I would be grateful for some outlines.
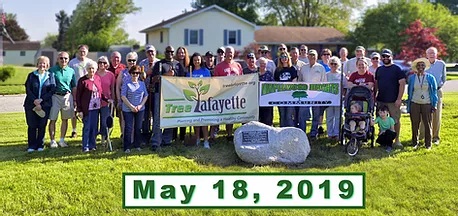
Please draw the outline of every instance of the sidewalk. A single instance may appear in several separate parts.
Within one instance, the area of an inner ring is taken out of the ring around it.
[[[25,98],[25,94],[21,95],[0,95],[0,113],[17,112],[23,112],[23,103]],[[449,80],[451,81],[447,81],[443,87],[443,91],[446,92],[458,92],[458,80]]]

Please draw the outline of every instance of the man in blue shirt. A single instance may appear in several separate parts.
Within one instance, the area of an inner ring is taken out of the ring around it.
[[[436,111],[433,113],[432,122],[432,142],[437,145],[439,144],[440,140],[441,117],[442,115],[442,101],[443,96],[442,87],[446,81],[446,65],[444,61],[437,59],[438,51],[436,47],[431,47],[426,50],[426,56],[430,63],[430,68],[425,73],[429,73],[435,77],[438,89],[437,90],[438,99]],[[420,139],[424,139],[424,127],[422,122],[420,128]]]

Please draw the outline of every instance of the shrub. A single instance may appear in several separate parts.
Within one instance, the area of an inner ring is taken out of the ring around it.
[[[10,66],[5,66],[7,67],[0,67],[0,80],[3,82],[12,77],[15,75],[16,70],[15,68]]]
[[[32,63],[26,63],[22,66],[27,67],[34,67],[36,66]]]

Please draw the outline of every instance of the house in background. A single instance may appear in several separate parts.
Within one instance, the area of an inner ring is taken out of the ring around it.
[[[158,52],[163,53],[165,49],[168,45],[172,45],[176,49],[180,46],[185,46],[188,50],[190,56],[195,52],[199,52],[203,55],[208,51],[216,52],[217,48],[223,46],[232,46],[237,50],[241,50],[254,41],[254,33],[257,27],[256,25],[220,7],[215,5],[188,12],[163,21],[140,31],[141,33],[145,33],[146,40],[146,44],[153,44]]]
[[[255,31],[255,39],[258,45],[267,45],[271,51],[273,56],[277,53],[279,45],[283,42],[288,47],[288,51],[292,47],[298,47],[304,43],[309,49],[315,49],[320,53],[322,49],[327,48],[331,50],[335,56],[338,56],[338,52],[341,47],[351,44],[345,40],[345,35],[336,29],[328,27],[311,27],[289,26],[260,26],[260,28]]]
[[[15,65],[22,66],[25,64],[31,64],[35,65],[37,53],[40,49],[40,41],[18,41],[13,44],[8,41],[3,41],[3,48],[2,52],[3,58],[3,65]]]

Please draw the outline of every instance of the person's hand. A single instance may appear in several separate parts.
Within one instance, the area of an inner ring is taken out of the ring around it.
[[[169,67],[169,70],[165,73],[164,74],[164,75],[169,76],[174,76],[175,72],[174,74],[174,71],[172,67]]]
[[[399,99],[395,101],[395,106],[398,108],[400,108],[402,104],[402,100]]]
[[[80,118],[83,118],[83,112],[77,112],[77,116]]]
[[[42,108],[42,106],[40,105],[36,105],[35,108],[36,111],[40,111]]]
[[[38,106],[39,105],[40,105],[43,100],[41,99],[35,99],[34,101],[34,105]]]
[[[142,108],[143,106],[144,105],[139,104],[141,105],[137,105],[136,108],[139,112]]]
[[[155,75],[157,76],[153,76],[153,77],[152,80],[153,78],[153,83],[161,82],[160,81],[160,75]]]
[[[432,107],[431,109],[431,113],[434,113],[436,111],[436,107]]]
[[[114,100],[112,99],[108,99],[108,103],[113,104],[114,102]]]
[[[135,106],[131,106],[130,108],[132,112],[136,113],[137,112],[138,112],[137,108]]]

